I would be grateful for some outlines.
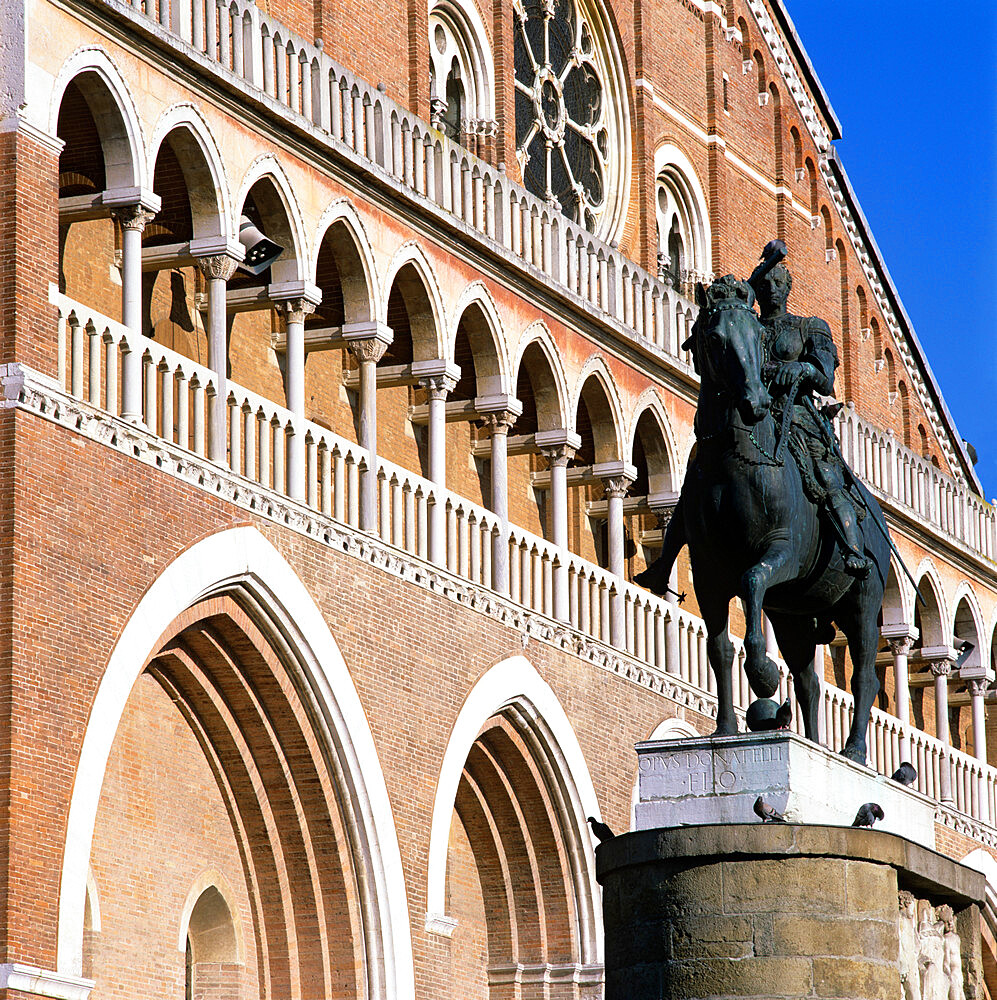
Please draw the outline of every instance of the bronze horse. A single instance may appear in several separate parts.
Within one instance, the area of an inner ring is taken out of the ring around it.
[[[746,622],[745,673],[755,694],[768,698],[778,689],[777,665],[767,656],[761,613],[766,612],[792,676],[808,739],[818,741],[819,683],[812,667],[816,644],[831,641],[834,621],[847,637],[852,663],[853,722],[842,754],[855,761],[866,762],[866,728],[879,685],[875,667],[878,642],[877,618],[889,569],[890,547],[881,509],[861,484],[853,478],[851,488],[867,511],[861,525],[865,553],[874,565],[864,580],[847,573],[840,543],[804,490],[800,470],[782,439],[792,432],[786,420],[776,424],[771,398],[761,378],[763,326],[752,307],[754,297],[749,286],[729,276],[696,291],[700,310],[690,342],[701,381],[696,418],[697,450],[686,475],[678,504],[666,531],[661,557],[636,580],[658,594],[665,593],[670,570],[681,548],[688,543],[695,590],[708,633],[707,654],[716,679],[718,699],[717,734],[737,733],[732,687],[733,646],[728,636],[729,601],[736,595],[742,600]]]

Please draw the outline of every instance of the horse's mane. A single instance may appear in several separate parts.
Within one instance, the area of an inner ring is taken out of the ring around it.
[[[731,273],[714,280],[709,286],[696,285],[696,300],[699,307],[699,313],[688,338],[682,345],[682,350],[688,350],[692,353],[695,370],[699,373],[699,366],[697,354],[698,336],[705,318],[726,305],[732,305],[753,311],[755,296],[753,288],[746,282],[740,280]]]

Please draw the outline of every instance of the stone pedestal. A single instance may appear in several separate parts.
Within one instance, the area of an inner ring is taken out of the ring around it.
[[[704,825],[639,831],[619,836],[597,847],[597,875],[603,887],[606,976],[605,1000],[659,1000],[853,998],[860,1000],[891,1000],[902,997],[902,969],[910,969],[901,941],[900,889],[925,902],[922,912],[934,921],[935,907],[952,906],[961,942],[965,1000],[976,997],[981,975],[978,902],[984,898],[984,877],[928,849],[881,831],[825,826],[755,824]]]
[[[786,730],[769,733],[751,733],[728,737],[651,741],[637,744],[639,801],[636,807],[636,828],[640,830],[688,824],[757,822],[752,806],[759,795],[792,822],[850,826],[861,804],[874,801],[882,806],[886,818],[875,826],[879,830],[896,833],[926,847],[935,848],[934,802],[925,796]]]

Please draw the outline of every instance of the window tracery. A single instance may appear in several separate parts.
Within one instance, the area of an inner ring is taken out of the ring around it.
[[[588,230],[608,239],[617,229],[625,199],[626,156],[625,99],[609,47],[603,42],[598,19],[577,0],[514,0],[515,113],[517,158],[526,188]]]
[[[432,5],[429,13],[430,93],[431,122],[452,140],[470,147],[474,152],[482,154],[481,142],[495,134],[492,60],[483,25],[476,13],[448,0]]]
[[[658,276],[680,291],[690,282],[706,280],[710,272],[710,239],[705,201],[692,173],[691,168],[674,148],[664,147],[656,157],[657,174],[656,189],[656,219],[658,238]]]

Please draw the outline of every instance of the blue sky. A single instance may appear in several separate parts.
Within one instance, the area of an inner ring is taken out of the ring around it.
[[[975,445],[979,455],[978,471],[987,500],[997,495],[997,139],[997,14],[989,4],[943,4],[921,0],[786,0],[787,7],[840,121],[843,138],[835,144],[961,435]]]

